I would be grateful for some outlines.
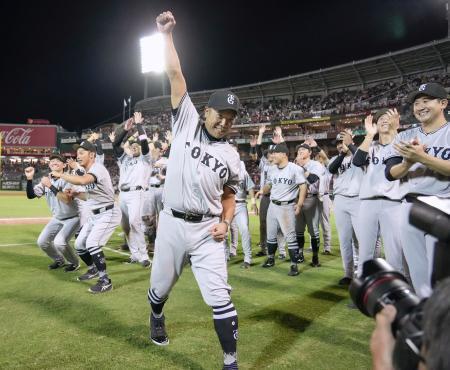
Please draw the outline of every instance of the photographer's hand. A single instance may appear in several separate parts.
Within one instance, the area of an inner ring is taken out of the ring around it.
[[[396,308],[392,305],[388,305],[376,315],[376,327],[371,336],[370,347],[372,355],[372,370],[394,370],[392,358],[395,343],[395,339],[392,333],[391,325],[394,320],[397,313]]]

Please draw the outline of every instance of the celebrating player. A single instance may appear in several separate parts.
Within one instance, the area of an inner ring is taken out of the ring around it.
[[[203,299],[212,309],[215,329],[224,352],[224,369],[237,369],[236,345],[238,333],[238,320],[236,311],[230,297],[231,289],[227,282],[227,269],[224,245],[224,240],[235,211],[235,196],[239,180],[239,156],[224,138],[229,133],[238,113],[239,101],[236,95],[229,91],[219,91],[212,94],[205,110],[205,123],[199,122],[199,115],[190,98],[172,37],[172,32],[176,24],[175,19],[171,12],[164,12],[157,17],[157,25],[165,40],[165,49],[166,71],[171,85],[172,121],[173,140],[168,163],[163,196],[164,208],[160,215],[155,246],[155,251],[148,295],[152,311],[150,315],[151,339],[155,344],[164,345],[170,343],[165,328],[165,319],[162,310],[170,292],[182,272],[186,256],[189,256],[193,273],[199,286]]]

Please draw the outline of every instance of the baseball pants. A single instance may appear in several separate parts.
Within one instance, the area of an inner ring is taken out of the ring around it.
[[[341,255],[344,269],[345,277],[353,278],[354,270],[354,262],[352,242],[354,231],[357,225],[360,200],[359,200],[358,196],[351,197],[335,194],[334,205],[335,221],[339,239]]]
[[[235,214],[231,224],[234,227],[230,227],[231,235],[231,242],[230,253],[236,254],[238,239],[237,230],[241,235],[241,239],[242,247],[244,254],[244,262],[251,264],[252,259],[251,242],[251,237],[249,227],[249,217],[246,203],[236,203]]]
[[[120,208],[122,212],[122,226],[131,254],[131,259],[138,262],[142,262],[149,259],[146,246],[144,231],[144,226],[142,218],[145,192],[141,190],[135,190],[137,191],[121,192],[119,198]]]
[[[260,242],[261,248],[265,248],[266,246],[267,234],[267,224],[266,222],[268,209],[270,204],[270,195],[264,195],[261,197],[259,213],[260,223]]]
[[[331,252],[331,232],[330,215],[332,206],[332,202],[330,198],[329,194],[324,194],[320,200],[319,198],[319,213],[320,225],[322,230],[323,240],[323,250],[326,251]]]
[[[362,271],[362,267],[365,262],[374,258],[376,253],[376,248],[380,232],[381,234],[385,252],[386,261],[396,270],[403,273],[402,252],[402,246],[398,227],[398,223],[401,217],[401,202],[385,199],[365,199],[360,201],[360,208],[358,214],[358,225],[356,229],[357,237],[359,244],[359,255],[357,275],[361,277]]]
[[[187,222],[172,215],[170,210],[163,209],[160,215],[155,245],[155,249],[150,280],[150,291],[158,297],[160,301],[167,299],[171,290],[181,275],[186,257],[190,256],[191,267],[205,303],[210,306],[222,306],[229,303],[231,288],[227,282],[227,267],[224,248],[224,243],[215,241],[208,230],[220,221],[218,217],[207,218],[197,223]]]
[[[37,241],[38,246],[53,260],[63,262],[65,258],[70,264],[77,265],[79,264],[77,255],[69,244],[70,239],[79,227],[79,216],[64,220],[59,220],[53,217],[50,221],[44,228],[40,234]]]
[[[145,193],[144,205],[143,210],[143,219],[146,231],[148,233],[150,241],[152,242],[156,236],[156,231],[158,222],[158,218],[161,211],[163,207],[162,196],[164,187],[160,186],[159,188],[155,187],[150,187]]]
[[[318,248],[319,234],[319,201],[317,196],[307,196],[302,206],[300,213],[296,217],[295,231],[296,231],[297,238],[302,237],[304,238],[304,234],[306,227],[308,227],[308,231],[312,239],[317,239],[317,246]],[[302,249],[302,244],[298,246]]]

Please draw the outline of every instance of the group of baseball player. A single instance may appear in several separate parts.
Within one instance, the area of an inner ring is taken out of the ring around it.
[[[150,140],[142,126],[143,118],[138,111],[110,137],[120,170],[118,206],[115,200],[110,175],[102,163],[101,145],[92,137],[78,145],[76,162],[55,154],[50,157],[50,174],[33,187],[34,168],[26,168],[28,198],[45,196],[53,216],[38,238],[38,244],[53,261],[49,268],[65,267],[68,272],[78,270],[81,258],[88,270],[77,279],[83,281],[98,277],[98,282],[89,289],[93,294],[112,290],[112,283],[107,271],[103,248],[120,222],[131,254],[129,262],[152,267],[148,295],[150,306],[150,338],[157,345],[169,344],[163,308],[184,267],[189,263],[205,303],[211,307],[215,330],[224,354],[224,369],[237,369],[238,316],[231,298],[227,272],[227,260],[236,256],[237,239],[241,235],[244,260],[241,267],[246,270],[253,264],[247,200],[249,194],[252,208],[257,214],[256,199],[260,197],[260,250],[256,256],[267,256],[262,268],[274,267],[277,248],[280,260],[286,258],[285,243],[290,263],[289,276],[299,276],[298,264],[304,263],[305,231],[307,226],[312,250],[310,265],[319,269],[320,227],[323,235],[323,254],[331,254],[330,209],[334,210],[344,274],[338,285],[349,286],[355,274],[360,275],[365,261],[381,255],[381,240],[386,260],[396,269],[408,274],[417,293],[424,297],[431,293],[430,277],[434,238],[409,225],[408,212],[419,195],[450,196],[450,129],[444,114],[447,104],[447,93],[444,87],[435,83],[425,84],[409,95],[415,116],[421,125],[398,134],[400,119],[396,109],[381,109],[365,119],[366,136],[359,146],[355,145],[351,131],[344,130],[337,136],[335,143],[338,154],[330,159],[312,138],[297,146],[294,153],[290,152],[279,127],[273,131],[273,145],[263,151],[262,140],[267,127],[260,126],[258,138],[251,138],[251,155],[258,161],[261,172],[259,191],[255,194],[255,185],[240,158],[236,143],[227,141],[226,137],[239,113],[239,99],[233,92],[220,90],[212,94],[201,117],[190,98],[172,35],[176,22],[171,12],[163,12],[156,20],[158,30],[164,36],[166,72],[171,86],[172,124],[170,154],[164,153],[157,139]],[[151,264],[146,246],[145,234],[154,245],[154,256]],[[76,233],[75,254],[68,241]],[[229,228],[232,236],[227,246]]]

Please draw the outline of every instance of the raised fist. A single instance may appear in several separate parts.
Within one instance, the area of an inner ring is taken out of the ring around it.
[[[144,119],[143,120],[142,113],[140,112],[134,112],[134,121],[136,124],[140,124],[142,123]]]
[[[156,18],[157,28],[160,33],[168,34],[172,32],[176,24],[176,23],[175,19],[173,15],[170,11],[167,11],[162,13]]]
[[[24,172],[27,179],[28,180],[32,180],[35,173],[35,171],[34,167],[28,167],[26,168],[25,168]]]

